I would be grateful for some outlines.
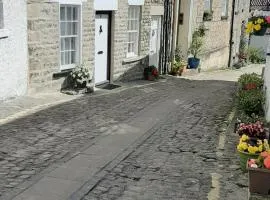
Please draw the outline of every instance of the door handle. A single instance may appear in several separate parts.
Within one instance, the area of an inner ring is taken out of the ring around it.
[[[98,54],[103,54],[103,51],[98,51]]]

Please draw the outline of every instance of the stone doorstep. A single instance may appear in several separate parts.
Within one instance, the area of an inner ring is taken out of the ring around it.
[[[91,179],[95,180],[94,175],[101,171],[115,159],[122,154],[130,153],[133,150],[126,150],[133,144],[142,136],[163,118],[174,109],[175,106],[180,106],[179,102],[174,104],[175,100],[171,99],[161,103],[155,104],[144,112],[134,120],[126,124],[119,124],[117,128],[110,131],[96,143],[70,160],[46,175],[36,183],[14,198],[13,200],[48,200],[52,199],[57,200],[66,200],[80,188],[81,188]]]

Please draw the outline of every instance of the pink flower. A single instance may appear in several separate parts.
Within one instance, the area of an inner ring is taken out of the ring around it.
[[[270,23],[270,16],[266,16],[265,19],[266,20],[269,25]]]

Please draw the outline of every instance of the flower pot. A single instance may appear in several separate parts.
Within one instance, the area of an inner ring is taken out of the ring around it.
[[[188,58],[188,64],[190,69],[197,69],[200,63],[200,59],[192,57],[190,58]]]
[[[257,159],[259,155],[260,154],[251,154],[246,152],[238,151],[239,155],[240,162],[240,166],[242,171],[245,172],[247,171],[247,166],[246,168],[247,162],[250,158],[251,159]]]
[[[262,27],[260,31],[254,31],[253,35],[258,36],[264,36],[267,30],[267,27],[263,26],[265,27]]]
[[[82,83],[77,83],[77,87],[75,88],[86,88],[87,82],[85,81]]]
[[[262,168],[251,168],[247,165],[249,180],[249,189],[250,193],[255,193],[263,195],[270,195],[270,170]]]

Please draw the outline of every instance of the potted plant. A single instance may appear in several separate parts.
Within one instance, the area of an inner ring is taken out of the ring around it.
[[[267,150],[261,153],[258,159],[249,159],[247,163],[247,167],[249,176],[249,189],[250,193],[255,193],[263,195],[269,195],[270,193],[270,156],[269,143],[268,145]],[[264,145],[267,146],[267,145],[268,144]]]
[[[86,88],[87,84],[90,80],[90,74],[88,69],[82,64],[83,65],[79,65],[74,68],[69,75],[70,82],[71,86],[71,88],[75,89],[79,89]]]
[[[149,66],[144,69],[144,76],[145,80],[149,80],[151,81],[155,80],[159,77],[159,73],[157,69],[154,65],[150,66]]]
[[[265,141],[266,141],[268,145],[268,140],[265,139],[264,141],[259,139],[250,137],[246,135],[242,135],[240,139],[239,143],[237,146],[237,148],[240,160],[240,166],[243,172],[244,171],[245,173],[246,169],[247,171],[246,164],[249,159],[256,159],[258,158],[260,153],[264,151],[265,151],[266,147],[265,145]]]
[[[255,16],[250,18],[248,23],[247,24],[246,29],[246,33],[251,34],[253,34],[259,36],[263,36],[268,28],[270,27],[270,16]]]
[[[191,44],[189,48],[189,53],[190,53],[194,56],[189,58],[188,57],[188,62],[189,68],[194,69],[198,68],[198,67],[200,63],[200,59],[198,57],[199,54],[201,53],[203,45],[203,36],[199,29],[197,30],[193,33],[192,40]]]
[[[264,81],[263,80],[259,75],[255,73],[250,73],[252,74],[245,74],[241,75],[239,79],[238,80],[239,86],[240,84],[240,89],[243,90],[257,89],[261,89],[263,85]]]
[[[208,11],[204,11],[203,17],[203,21],[211,21],[213,18],[213,11],[207,10]]]

